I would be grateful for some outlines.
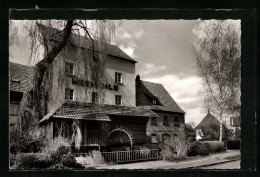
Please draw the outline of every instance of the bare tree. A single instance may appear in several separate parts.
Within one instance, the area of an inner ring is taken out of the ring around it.
[[[233,113],[235,106],[240,105],[240,77],[241,73],[240,52],[240,35],[238,30],[234,24],[230,21],[214,20],[209,21],[204,21],[199,25],[195,28],[198,36],[199,36],[197,43],[195,43],[194,47],[195,57],[196,55],[197,66],[199,73],[203,79],[203,87],[201,93],[203,94],[206,107],[208,109],[219,118],[220,122],[220,132],[219,141],[222,141],[222,126],[223,118],[227,117]]]
[[[18,127],[21,133],[28,133],[36,128],[37,123],[46,113],[45,108],[46,106],[45,89],[46,72],[52,65],[55,59],[60,52],[71,45],[72,41],[72,35],[82,35],[89,44],[83,44],[91,46],[91,61],[87,62],[93,70],[85,75],[90,75],[90,76],[95,88],[100,92],[102,92],[102,87],[104,75],[104,63],[107,52],[107,43],[110,42],[112,36],[115,30],[115,25],[110,21],[105,20],[95,21],[89,23],[85,20],[49,20],[47,21],[37,20],[35,21],[27,21],[22,28],[29,32],[28,38],[31,52],[30,59],[31,63],[36,63],[34,71],[33,81],[28,90],[24,94],[20,107],[20,110]],[[13,45],[15,42],[17,30],[10,20],[10,33],[9,37],[10,41],[9,45]],[[73,44],[76,49],[80,48],[78,44],[74,42]],[[84,52],[89,54],[89,49],[85,49]],[[76,51],[75,55],[80,54],[82,53]],[[43,47],[44,52],[40,51]],[[101,97],[101,94],[97,95]]]

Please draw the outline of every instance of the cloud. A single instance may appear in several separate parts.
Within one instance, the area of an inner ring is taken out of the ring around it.
[[[151,63],[146,63],[148,64],[144,64],[143,69],[141,71],[143,72],[139,73],[142,75],[146,75],[154,73],[158,73],[166,69],[166,66],[155,66],[155,65]]]
[[[128,33],[129,32],[124,31],[121,37],[121,38],[125,39],[129,39],[133,37]]]
[[[178,75],[163,75],[165,76],[151,78],[153,77],[145,77],[141,79],[144,80],[162,84],[172,97],[177,103],[186,113],[185,118],[186,116],[186,122],[195,122],[195,124],[197,124],[202,120],[205,115],[205,111],[203,107],[204,106],[203,102],[203,98],[199,96],[199,92],[202,86],[202,80],[201,78],[197,76],[193,76],[181,77]]]
[[[137,39],[143,36],[144,32],[142,29],[140,30],[135,32],[134,35],[136,39],[137,37]]]
[[[136,57],[134,53],[134,50],[136,50],[132,47],[125,47],[122,45],[121,45],[118,47],[130,56],[130,57],[135,58]]]

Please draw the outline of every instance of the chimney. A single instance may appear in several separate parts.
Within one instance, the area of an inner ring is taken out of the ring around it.
[[[136,77],[136,81],[140,81],[140,75],[137,75]]]

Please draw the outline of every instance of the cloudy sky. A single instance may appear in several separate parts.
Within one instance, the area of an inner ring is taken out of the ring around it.
[[[193,43],[196,41],[197,37],[194,32],[194,26],[201,22],[194,20],[124,20],[121,25],[117,30],[113,43],[120,47],[124,51],[139,62],[136,65],[136,74],[139,74],[142,80],[155,82],[163,84],[166,89],[183,110],[186,112],[186,122],[195,122],[195,125],[199,123],[206,113],[203,107],[203,99],[198,94],[201,87],[201,78],[197,75],[196,64],[192,48]]]
[[[179,105],[186,113],[186,122],[195,122],[196,125],[203,119],[207,112],[203,107],[203,99],[198,94],[201,87],[201,79],[198,75],[196,68],[196,63],[192,48],[193,43],[197,40],[197,36],[194,29],[201,22],[197,20],[122,20],[116,30],[116,33],[112,41],[112,43],[118,46],[130,56],[138,62],[136,65],[136,74],[139,74],[142,80],[161,83]],[[13,45],[10,51],[11,57],[10,55],[11,61],[24,64],[28,64],[28,52],[16,45]],[[20,36],[24,35],[22,32]],[[24,39],[25,35],[21,38]]]

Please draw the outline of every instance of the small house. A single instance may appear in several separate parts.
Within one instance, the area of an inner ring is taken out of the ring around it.
[[[150,139],[150,143],[161,143],[172,137],[178,137],[181,139],[185,139],[185,121],[184,117],[185,113],[174,100],[163,86],[162,84],[154,83],[141,80],[139,74],[136,78],[136,106],[139,107],[149,108],[160,117],[151,117],[147,123],[147,134]]]
[[[207,114],[207,115],[203,118],[201,122],[195,127],[196,131],[196,136],[202,138],[202,139],[213,140],[217,140],[219,139],[220,121],[211,114],[209,110]],[[223,125],[223,133],[225,133],[225,125]]]

